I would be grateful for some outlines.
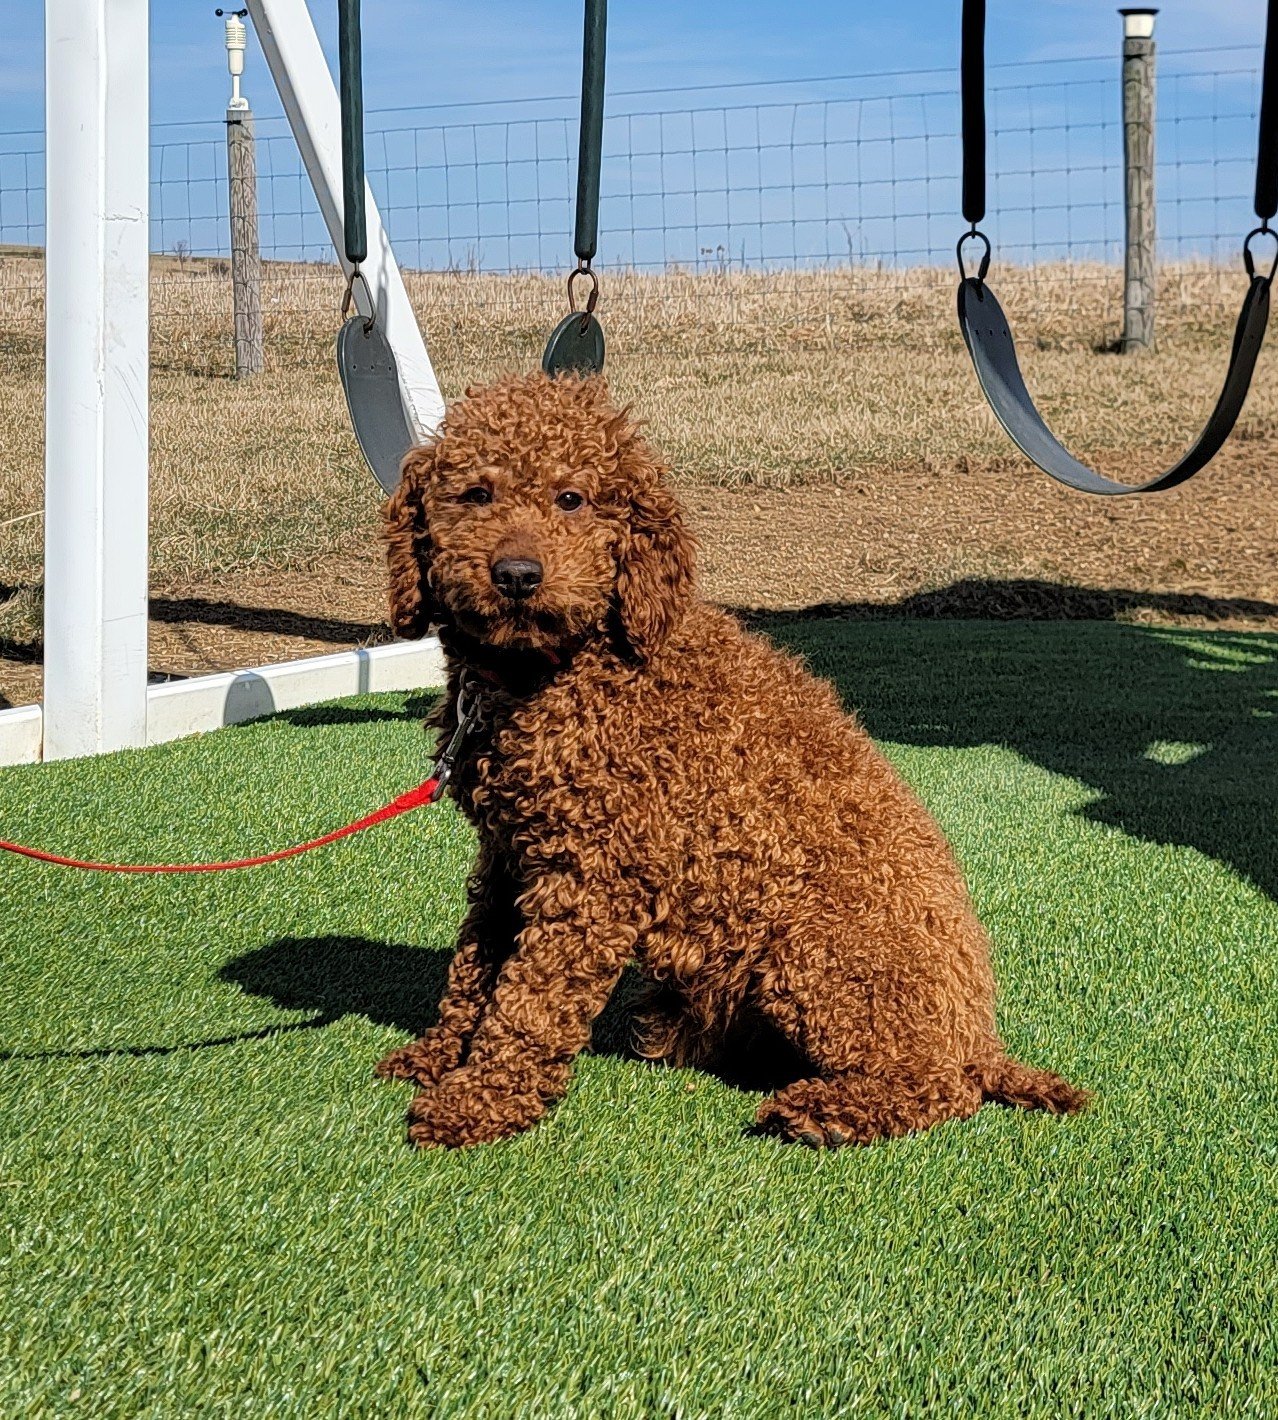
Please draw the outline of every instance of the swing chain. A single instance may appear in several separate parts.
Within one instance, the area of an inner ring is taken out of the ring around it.
[[[591,265],[590,258],[579,258],[577,267],[570,272],[567,279],[567,289],[569,309],[570,313],[577,311],[574,295],[574,283],[579,276],[589,277],[591,286],[582,315],[580,331],[584,334],[588,322],[596,307],[599,295],[599,280]]]
[[[1243,252],[1244,266],[1249,277],[1254,278],[1256,274],[1255,265],[1251,250],[1251,245],[1253,238],[1263,235],[1271,236],[1278,244],[1278,232],[1270,227],[1268,219],[1264,218],[1261,224],[1248,233],[1244,241]],[[1278,269],[1278,250],[1276,250],[1273,263],[1265,280],[1272,282]]]
[[[351,268],[346,284],[341,304],[341,314],[344,321],[348,317],[353,300],[353,288],[357,279],[363,283],[371,314],[364,320],[363,331],[365,335],[370,334],[376,322],[376,304],[366,276],[360,268],[359,263],[354,263]]]

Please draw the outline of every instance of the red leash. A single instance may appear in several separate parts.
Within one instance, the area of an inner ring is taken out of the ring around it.
[[[208,863],[164,864],[119,864],[73,859],[0,839],[0,849],[38,861],[85,870],[135,874],[196,873],[248,868],[282,860],[331,843],[435,801],[442,786],[436,777],[432,777],[367,816],[313,840],[268,854],[236,860]]]
[[[370,814],[318,838],[272,853],[242,859],[209,863],[163,864],[116,864],[70,858],[1,839],[0,850],[42,862],[84,870],[132,874],[201,873],[253,867],[282,860],[327,845],[422,806],[434,803],[442,796],[451,777],[468,731],[481,718],[479,700],[463,676],[457,699],[457,724],[447,745],[437,759],[431,776],[417,786]]]

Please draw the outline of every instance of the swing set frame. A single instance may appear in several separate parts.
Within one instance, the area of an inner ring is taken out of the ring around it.
[[[0,763],[71,757],[146,745],[347,693],[438,685],[444,676],[436,638],[152,686],[147,683],[149,151],[136,137],[148,127],[147,0],[46,0],[47,305],[44,702],[0,712]],[[359,0],[341,0],[342,99],[329,73],[305,0],[245,0],[346,279],[342,315],[356,305],[338,340],[339,365],[360,442],[386,491],[393,485],[400,443],[428,438],[444,414],[442,396],[373,197],[363,176],[362,101],[359,74]],[[1255,207],[1260,224],[1242,244],[1248,286],[1220,399],[1195,444],[1169,471],[1142,485],[1117,484],[1077,461],[1051,434],[1024,385],[1006,317],[986,282],[992,245],[978,225],[985,215],[984,45],[986,0],[962,0],[963,216],[971,225],[958,242],[960,325],[986,399],[1011,438],[1044,472],[1078,491],[1109,496],[1154,492],[1178,484],[1206,466],[1228,437],[1244,403],[1265,333],[1274,271],[1258,273],[1250,246],[1257,236],[1278,237],[1269,220],[1278,212],[1278,0],[1268,0]],[[606,17],[606,0],[586,0],[575,248],[578,264],[568,280],[569,312],[553,332],[542,362],[547,371],[601,369],[605,347],[594,309]],[[589,277],[592,292],[583,311],[571,299],[575,277]],[[984,244],[975,276],[965,270],[964,243]],[[359,346],[376,325],[379,352],[370,358]]]
[[[149,181],[149,101],[148,0],[46,0],[46,314],[44,691],[42,704],[0,710],[0,764],[67,758],[153,744],[315,701],[363,692],[412,689],[443,684],[443,657],[434,638],[165,683],[148,685]],[[342,169],[338,96],[304,0],[245,0],[343,271]],[[372,194],[365,192],[369,247],[353,297],[365,317],[375,301],[381,327],[394,352],[405,419],[418,438],[429,436],[444,412],[439,386]],[[334,286],[335,327],[341,288]]]

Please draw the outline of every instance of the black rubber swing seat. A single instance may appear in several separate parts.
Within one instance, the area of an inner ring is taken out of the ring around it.
[[[1032,462],[1058,481],[1079,491],[1103,496],[1162,491],[1177,486],[1205,467],[1226,443],[1245,402],[1266,331],[1270,306],[1270,280],[1255,274],[1245,297],[1236,327],[1227,373],[1217,403],[1197,439],[1175,465],[1142,485],[1125,484],[1102,476],[1074,457],[1054,435],[1035,406],[1020,370],[1009,322],[993,291],[978,277],[965,277],[958,288],[958,317],[963,336],[988,404],[1011,439]]]
[[[607,0],[585,0],[578,175],[573,247],[579,263],[567,278],[569,312],[551,332],[542,359],[542,369],[551,376],[572,371],[583,376],[602,373],[605,356],[604,334],[594,312],[599,293],[599,281],[590,264],[597,253],[606,55]],[[573,284],[579,276],[590,279],[591,291],[584,311],[574,308]]]
[[[1069,453],[1052,432],[1034,404],[1021,373],[1009,324],[1000,304],[984,280],[992,258],[989,240],[978,226],[986,211],[985,47],[986,0],[963,0],[961,58],[962,143],[962,212],[971,227],[958,242],[960,281],[957,297],[959,323],[981,387],[992,410],[1011,439],[1032,462],[1056,480],[1080,492],[1108,496],[1157,492],[1177,486],[1205,467],[1225,444],[1242,410],[1264,340],[1270,308],[1270,289],[1278,263],[1266,274],[1257,273],[1251,250],[1252,239],[1263,234],[1278,240],[1278,232],[1268,224],[1278,212],[1278,0],[1267,0],[1264,61],[1259,122],[1254,209],[1260,224],[1243,241],[1243,262],[1249,281],[1239,315],[1225,379],[1215,407],[1195,442],[1171,468],[1142,484],[1128,485],[1102,476]],[[975,277],[968,276],[962,259],[965,241],[983,241],[985,250]]]
[[[360,450],[383,491],[392,495],[400,484],[402,458],[419,441],[403,403],[395,353],[377,318],[376,302],[360,264],[367,259],[360,0],[338,0],[339,95],[342,145],[343,245],[348,275],[342,310],[345,318],[336,338],[337,366]],[[550,375],[570,371],[586,375],[602,371],[605,352],[604,332],[594,314],[600,284],[590,265],[597,249],[606,47],[607,0],[584,0],[582,97],[574,247],[579,265],[568,277],[569,307],[573,308],[573,284],[580,275],[589,278],[592,287],[584,310],[571,309],[552,332],[543,357],[543,367]],[[362,282],[367,312],[349,316],[357,282]]]

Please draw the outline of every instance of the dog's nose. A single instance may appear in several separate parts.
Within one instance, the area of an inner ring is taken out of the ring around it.
[[[532,559],[504,558],[494,563],[491,568],[492,582],[503,596],[515,600],[520,600],[531,596],[543,580],[543,568],[541,563]]]

